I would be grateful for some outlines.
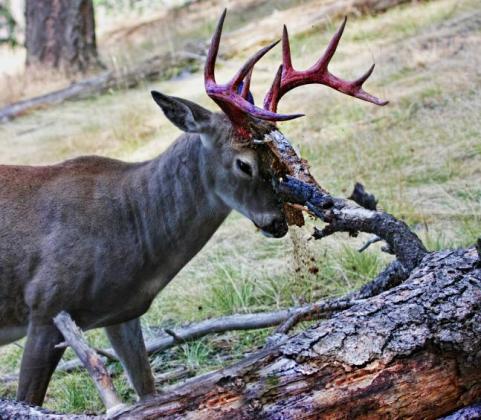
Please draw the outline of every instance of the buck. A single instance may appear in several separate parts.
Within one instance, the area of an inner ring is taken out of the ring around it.
[[[292,68],[287,31],[283,35],[283,61],[261,108],[250,101],[249,87],[253,67],[276,43],[263,48],[245,63],[229,83],[222,85],[216,82],[214,72],[225,14],[225,10],[215,30],[205,65],[205,90],[224,112],[214,113],[190,101],[152,91],[153,98],[171,122],[185,132],[161,155],[149,162],[131,163],[95,156],[81,157],[50,166],[0,166],[0,344],[10,343],[26,335],[17,394],[17,399],[41,406],[50,378],[65,350],[55,346],[64,340],[51,319],[62,310],[69,312],[78,325],[85,330],[103,327],[138,396],[145,399],[156,392],[138,318],[146,312],[156,296],[201,249],[233,209],[243,214],[268,236],[279,238],[285,235],[288,229],[282,203],[275,192],[277,179],[268,163],[259,156],[272,135],[282,136],[274,123],[302,116],[277,114],[277,105],[281,97],[293,88],[310,83],[323,84],[349,95],[380,105],[386,103],[361,89],[374,67],[356,81],[347,82],[329,73],[328,66],[344,29],[344,21],[319,61],[307,71],[297,71]]]

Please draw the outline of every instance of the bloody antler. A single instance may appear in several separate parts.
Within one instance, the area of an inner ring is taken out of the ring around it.
[[[323,56],[310,68],[304,71],[297,71],[293,68],[292,64],[288,34],[286,26],[284,28],[282,41],[283,53],[283,63],[279,68],[273,83],[264,100],[264,108],[269,111],[276,112],[279,101],[283,95],[294,88],[303,85],[316,83],[323,84],[348,95],[379,105],[385,105],[389,102],[380,99],[371,95],[362,89],[363,84],[371,74],[374,68],[374,63],[364,75],[353,81],[346,81],[339,78],[329,72],[328,67],[329,63],[335,52],[346,25],[347,17],[343,22],[330,42]]]
[[[204,71],[205,88],[208,96],[212,98],[237,127],[241,127],[245,119],[246,114],[265,120],[276,121],[284,121],[302,116],[304,114],[291,114],[293,115],[279,114],[258,107],[248,101],[247,96],[249,91],[250,79],[254,65],[270,50],[280,41],[277,41],[263,48],[251,57],[241,68],[227,84],[223,85],[217,84],[215,80],[215,64],[218,52],[223,25],[226,14],[225,9],[219,21],[211,42]],[[244,82],[241,93],[237,93],[242,82]]]
[[[258,107],[247,100],[249,93],[250,82],[253,69],[256,63],[279,42],[277,41],[261,49],[248,60],[227,84],[222,85],[217,83],[215,79],[215,65],[220,43],[222,30],[226,14],[225,9],[220,18],[211,42],[204,71],[205,88],[207,93],[219,106],[230,119],[236,128],[242,135],[249,136],[244,127],[246,120],[250,116],[271,121],[284,121],[303,116],[303,114],[276,114],[278,102],[285,93],[298,86],[315,83],[323,84],[348,95],[379,105],[384,105],[388,103],[371,95],[363,90],[362,86],[374,69],[374,65],[362,76],[354,81],[345,81],[328,72],[328,65],[335,52],[346,23],[346,18],[330,42],[323,56],[318,60],[316,64],[306,71],[295,71],[292,65],[288,35],[285,25],[282,39],[283,53],[283,63],[279,68],[273,83],[264,100],[264,109]]]

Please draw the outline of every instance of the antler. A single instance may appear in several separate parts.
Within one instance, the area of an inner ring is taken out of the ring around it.
[[[260,108],[251,103],[247,99],[249,90],[251,75],[255,64],[270,50],[280,41],[277,41],[263,48],[246,61],[246,62],[228,83],[224,85],[217,84],[215,78],[215,64],[219,48],[222,30],[226,14],[225,9],[220,18],[211,42],[204,71],[205,88],[209,97],[211,97],[231,120],[237,128],[241,128],[245,119],[247,114],[261,119],[273,121],[281,121],[288,120],[302,116],[304,114],[278,114],[265,109]],[[243,81],[242,91],[239,93],[239,87]]]
[[[245,125],[248,115],[270,121],[285,121],[303,116],[303,114],[280,114],[276,112],[279,101],[284,94],[298,86],[315,83],[323,84],[348,95],[379,105],[385,105],[389,101],[384,101],[371,95],[362,89],[363,84],[371,74],[374,68],[374,64],[363,76],[353,81],[345,81],[328,72],[328,65],[335,52],[345,27],[347,19],[346,17],[342,24],[330,42],[324,54],[312,67],[305,71],[297,71],[293,68],[292,64],[288,34],[285,25],[282,40],[283,54],[283,63],[279,68],[273,83],[264,100],[264,109],[258,107],[247,100],[249,93],[250,82],[253,69],[256,63],[280,41],[277,41],[263,48],[246,61],[240,69],[226,85],[218,84],[215,79],[215,65],[220,43],[223,26],[227,11],[225,8],[218,22],[208,53],[204,71],[205,88],[207,93],[219,106],[230,119],[237,130],[244,136],[250,137]]]
[[[298,86],[315,83],[319,84],[323,84],[348,95],[379,105],[386,105],[388,102],[371,95],[362,89],[362,85],[369,77],[372,73],[375,65],[373,64],[367,72],[359,78],[353,81],[346,81],[339,78],[332,74],[328,70],[328,65],[334,54],[344,30],[347,19],[346,17],[343,22],[330,42],[324,54],[312,67],[305,71],[297,71],[293,68],[292,64],[288,34],[286,26],[284,28],[282,41],[283,53],[283,63],[279,68],[273,83],[264,100],[264,108],[269,111],[276,112],[279,101],[284,94]]]

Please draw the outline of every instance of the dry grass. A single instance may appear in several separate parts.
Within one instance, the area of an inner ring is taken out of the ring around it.
[[[479,47],[481,40],[481,14],[477,0],[442,0],[408,4],[378,16],[351,19],[331,70],[345,77],[356,77],[375,60],[377,67],[367,89],[392,101],[389,106],[380,109],[321,87],[305,87],[290,93],[283,101],[281,111],[289,112],[302,110],[308,117],[281,125],[282,129],[308,159],[318,180],[334,194],[348,195],[355,181],[361,181],[379,197],[382,206],[411,225],[432,249],[471,244],[481,231],[481,123],[479,118],[481,105],[477,89],[481,81]],[[364,255],[354,249],[365,237],[354,240],[339,234],[320,243],[307,242],[312,226],[292,231],[286,239],[274,241],[259,236],[249,221],[234,213],[219,230],[207,246],[159,296],[143,320],[147,335],[155,333],[158,325],[171,325],[237,311],[251,311],[285,306],[331,294],[342,293],[367,281],[387,261],[376,246]],[[148,159],[161,152],[178,133],[161,114],[150,98],[148,91],[153,88],[193,100],[215,109],[203,91],[201,74],[183,80],[157,83],[37,112],[0,128],[2,147],[1,161],[5,163],[48,163],[82,154],[97,153],[129,160]],[[199,372],[227,363],[218,356],[239,357],[245,351],[263,342],[266,332],[227,334],[154,356],[151,361],[161,371],[184,362]],[[77,411],[100,408],[88,401],[92,386],[86,376],[56,376],[49,393],[48,405],[54,408]],[[299,33],[291,38],[295,65],[301,68],[313,63],[332,33],[332,28]],[[266,57],[255,73],[254,92],[259,101],[271,81],[280,59],[278,51]],[[1,349],[0,364],[5,374],[17,368],[20,350],[13,345]],[[218,78],[226,81],[243,60],[244,56],[234,58],[220,68]],[[313,257],[320,272],[312,275],[305,267]],[[100,332],[94,332],[90,340],[100,345],[106,341]],[[299,18],[292,12],[290,20]]]
[[[184,50],[198,52],[209,38],[220,10],[227,5],[231,11],[232,15],[226,26],[227,30],[244,27],[250,18],[260,19],[276,10],[282,10],[291,6],[309,2],[305,0],[278,0],[274,2],[255,0],[231,0],[226,4],[225,0],[214,0],[199,2],[184,0],[164,2],[153,1],[149,9],[145,9],[138,13],[133,12],[128,9],[107,13],[103,7],[97,7],[96,29],[100,59],[107,68],[119,72],[126,72],[142,61],[167,52],[173,53]],[[60,72],[44,72],[33,69],[24,70],[26,51],[19,47],[15,49],[0,46],[0,107],[18,101],[45,94],[54,90],[65,88],[78,79],[90,75],[66,75]],[[321,5],[326,0],[316,0]]]

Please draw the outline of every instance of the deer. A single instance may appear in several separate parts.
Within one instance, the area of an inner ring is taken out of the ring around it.
[[[184,133],[164,152],[152,160],[130,163],[99,156],[83,156],[48,166],[0,165],[0,345],[5,345],[26,336],[16,398],[34,405],[42,405],[50,379],[64,352],[63,337],[51,320],[61,311],[67,311],[83,331],[103,327],[139,399],[151,398],[156,392],[139,319],[149,308],[155,297],[204,246],[233,209],[249,219],[267,237],[280,238],[287,234],[288,226],[284,204],[275,191],[279,176],[272,171],[272,162],[262,158],[266,145],[274,135],[285,138],[275,123],[298,118],[304,114],[277,114],[278,101],[293,88],[309,84],[321,84],[353,97],[379,105],[388,103],[367,93],[361,88],[374,69],[374,65],[356,81],[344,81],[328,71],[328,65],[335,52],[347,22],[345,18],[316,65],[304,71],[295,70],[292,65],[288,34],[285,25],[282,39],[283,59],[261,108],[255,104],[250,92],[250,81],[254,65],[280,41],[268,45],[250,57],[227,84],[216,83],[215,68],[226,11],[219,20],[210,44],[204,70],[205,91],[222,112],[213,112],[189,100],[152,91],[152,97],[168,119]]]

